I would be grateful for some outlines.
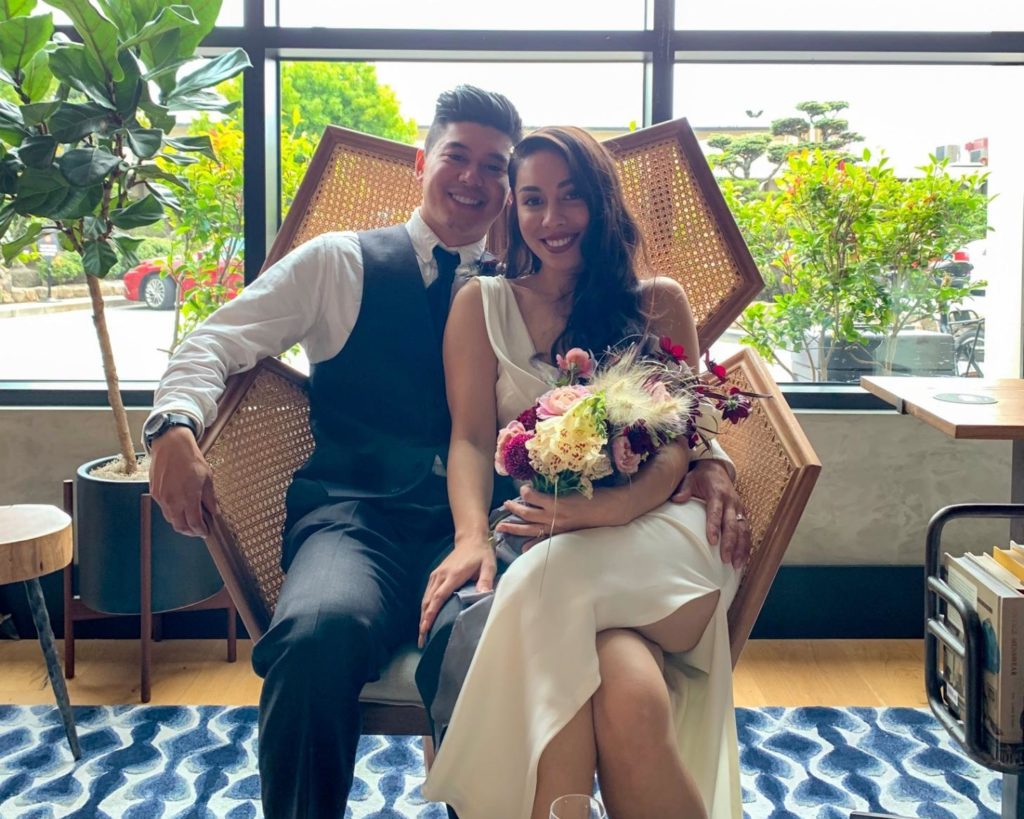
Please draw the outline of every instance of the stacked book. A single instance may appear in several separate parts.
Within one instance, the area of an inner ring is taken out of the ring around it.
[[[1024,765],[1024,612],[1024,547],[1011,541],[1009,549],[993,548],[991,555],[964,554],[961,558],[944,554],[946,581],[978,614],[982,632],[983,650],[982,696],[986,747],[993,757],[1009,764]],[[940,670],[945,682],[946,701],[952,712],[960,718],[964,686],[962,660],[940,643]],[[946,623],[963,640],[963,623],[955,610],[947,606]]]

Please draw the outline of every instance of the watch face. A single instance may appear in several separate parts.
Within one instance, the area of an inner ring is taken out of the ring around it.
[[[154,416],[146,422],[143,430],[145,435],[151,435],[158,431],[162,427],[166,420],[166,414],[159,414]]]

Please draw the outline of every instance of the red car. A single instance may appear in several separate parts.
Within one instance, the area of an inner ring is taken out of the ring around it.
[[[151,309],[166,310],[173,309],[176,296],[176,283],[169,275],[162,275],[166,262],[162,259],[150,259],[142,262],[125,273],[123,279],[125,298],[131,301],[143,301]],[[228,298],[233,298],[241,288],[244,282],[240,262],[232,262],[230,273],[224,278],[224,264],[203,271],[203,280],[221,282],[228,288]],[[196,286],[196,279],[186,276],[181,282],[182,293],[183,297]]]

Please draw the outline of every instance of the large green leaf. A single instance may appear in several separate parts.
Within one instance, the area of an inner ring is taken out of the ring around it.
[[[119,166],[121,160],[108,151],[101,148],[88,147],[71,150],[63,154],[57,162],[59,168],[69,182],[76,187],[87,187],[103,182],[109,173]]]
[[[114,236],[113,241],[123,258],[131,265],[137,265],[139,262],[136,252],[138,248],[146,239],[127,236]]]
[[[104,241],[93,241],[85,243],[82,254],[83,266],[86,274],[99,278],[103,278],[117,262],[117,256],[110,244]]]
[[[184,167],[196,164],[201,160],[196,157],[181,153],[168,153],[162,153],[160,158],[170,161],[176,165]]]
[[[175,98],[189,96],[218,84],[237,75],[243,70],[252,66],[248,57],[242,49],[236,48],[203,63],[196,69],[181,78],[170,97]]]
[[[49,123],[50,131],[60,142],[67,143],[76,142],[88,135],[97,132],[105,132],[109,127],[108,119],[111,113],[108,109],[94,103],[75,104],[71,103],[64,103],[51,117]]]
[[[53,164],[56,152],[57,142],[53,135],[45,134],[43,135],[34,135],[26,138],[18,149],[18,156],[22,163],[29,167],[39,169],[48,168]]]
[[[181,30],[180,39],[185,40],[189,29],[199,29],[199,23],[189,6],[171,6],[162,9],[156,20],[143,27],[137,34],[121,43],[120,48],[125,49],[137,46],[162,35],[171,30]]]
[[[15,209],[22,215],[34,215],[47,217],[62,204],[68,195],[70,185],[63,175],[54,167],[40,169],[26,168],[19,179],[18,196],[15,202]]]
[[[199,153],[216,162],[218,161],[217,157],[214,151],[211,139],[208,135],[200,135],[202,136],[169,137],[165,140],[167,144],[181,151]]]
[[[53,48],[49,56],[49,67],[58,80],[85,94],[93,101],[113,110],[115,104],[111,99],[104,75],[84,45],[73,43],[62,44]]]
[[[151,125],[155,128],[167,132],[172,131],[177,122],[176,117],[169,113],[168,109],[151,101],[148,97],[147,91],[144,85],[143,94],[139,104],[140,109],[145,113]]]
[[[183,178],[170,173],[154,162],[141,163],[133,169],[138,178],[146,180],[160,180],[165,181],[178,187],[185,190],[189,188],[188,182]]]
[[[129,6],[122,0],[96,0],[97,4],[103,15],[113,22],[123,37],[128,37],[134,35],[140,27],[136,22]]]
[[[110,217],[111,221],[116,227],[127,230],[155,223],[164,217],[164,207],[154,195],[148,195],[142,199],[124,208],[112,209]]]
[[[30,100],[37,101],[44,99],[47,95],[53,78],[49,65],[49,55],[45,49],[36,53],[33,57],[23,68],[22,91]]]
[[[4,236],[12,223],[16,215],[17,215],[12,203],[8,202],[0,206],[0,240]]]
[[[115,83],[114,94],[116,109],[124,118],[130,118],[134,116],[142,94],[141,67],[132,51],[121,51],[118,57],[119,63],[124,73],[123,79]]]
[[[103,198],[103,186],[99,184],[84,188],[74,188],[70,189],[64,201],[51,212],[50,218],[57,220],[72,220],[88,216],[96,212]]]
[[[42,229],[43,225],[38,222],[32,222],[28,227],[23,235],[9,243],[3,244],[2,249],[2,253],[5,263],[10,264],[17,255],[26,247],[35,241]]]
[[[62,104],[60,100],[51,100],[51,101],[35,103],[19,106],[25,125],[29,127],[37,126],[41,123],[46,121],[52,113],[56,111]]]
[[[181,44],[181,29],[172,29],[140,45],[140,52],[149,74],[160,90],[162,96],[165,97],[173,91],[176,83],[176,70],[187,61],[180,56]],[[174,70],[169,70],[170,66],[174,66]]]
[[[8,20],[15,17],[29,14],[36,7],[36,0],[0,0],[0,20]]]
[[[198,91],[187,95],[174,95],[166,99],[166,103],[170,111],[197,111],[201,110],[212,111],[228,115],[240,106],[238,101],[229,102],[218,93],[211,91]]]
[[[18,177],[23,166],[16,157],[8,156],[0,161],[0,195],[11,195],[16,194],[18,186]]]
[[[136,25],[135,31],[140,30],[148,23],[154,19],[163,4],[162,0],[116,0],[116,2],[126,4],[135,21]]]
[[[180,213],[182,209],[179,201],[175,194],[167,187],[151,181],[147,181],[146,186],[163,206],[172,210]]]
[[[52,13],[38,16],[26,17],[22,16],[9,19],[0,23],[0,65],[12,75],[20,71],[31,59],[34,55],[42,49],[49,40],[54,31]]]
[[[198,46],[202,41],[214,28],[222,6],[222,0],[189,0],[188,4],[199,23],[197,29],[182,30],[181,56],[190,56],[194,54]]]
[[[117,27],[87,0],[47,0],[49,5],[62,11],[70,17],[90,54],[107,75],[115,81],[123,80],[123,72],[117,60]]]
[[[130,149],[138,158],[149,159],[156,155],[162,148],[164,133],[161,129],[147,129],[139,128],[128,130],[127,134]]]
[[[6,100],[0,99],[0,140],[10,145],[20,145],[24,138],[30,135],[30,131],[26,128],[19,108]]]

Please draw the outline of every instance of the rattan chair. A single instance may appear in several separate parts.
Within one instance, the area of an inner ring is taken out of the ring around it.
[[[220,509],[207,542],[251,637],[258,639],[269,625],[283,578],[279,565],[285,493],[293,473],[312,451],[305,377],[275,360],[263,360],[252,370],[233,377],[220,403],[218,417],[200,444],[211,465]],[[687,123],[679,119],[606,142],[616,157],[627,197],[644,230],[653,272],[674,277],[685,285],[696,318],[702,349],[710,345],[762,288],[761,279]],[[736,465],[738,486],[753,533],[754,555],[729,613],[733,663],[747,640],[821,467],[817,457],[763,363],[752,350],[744,350],[723,363],[735,383],[772,396],[757,403],[751,417],[737,426],[727,425],[719,438]],[[420,188],[412,173],[413,148],[338,128],[328,128],[266,262],[270,265],[300,243],[329,230],[374,228],[406,220],[420,200]],[[366,686],[362,695],[365,733],[430,734],[413,680],[418,653],[411,645],[396,656],[379,681]],[[503,238],[499,230],[490,237],[492,249],[500,251]]]

